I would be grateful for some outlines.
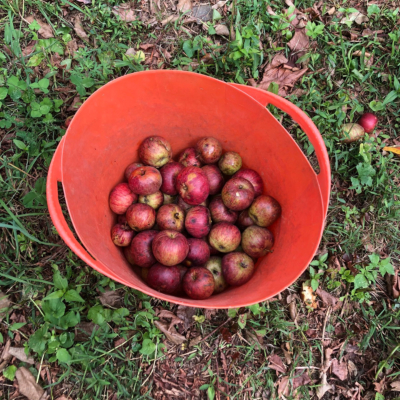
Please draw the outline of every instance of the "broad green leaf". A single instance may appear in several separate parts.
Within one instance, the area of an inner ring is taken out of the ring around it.
[[[81,82],[82,86],[86,87],[84,88],[89,88],[93,86],[95,83],[94,79],[93,79],[89,77],[85,77]]]
[[[323,254],[320,258],[320,261],[323,262],[325,262],[326,261],[328,257],[328,253]]]
[[[228,309],[228,317],[233,318],[237,315],[238,309],[239,308],[230,308],[232,309]]]
[[[241,329],[244,329],[246,325],[247,318],[247,314],[241,314],[238,319],[238,324]]]
[[[367,10],[368,14],[369,17],[374,14],[378,14],[380,13],[380,9],[378,5],[374,4],[370,5],[369,5]]]
[[[29,337],[28,344],[29,348],[36,353],[40,355],[43,353],[46,348],[47,341],[46,339],[48,331],[48,325],[49,324],[45,323],[34,334]]]
[[[209,400],[214,400],[215,394],[215,390],[214,386],[209,386],[209,388],[207,390],[207,395]]]
[[[14,139],[13,142],[19,149],[23,150],[27,150],[28,148],[23,142],[17,139]]]
[[[17,369],[17,367],[13,365],[12,365],[8,367],[3,371],[3,376],[7,379],[11,381],[13,381],[14,380]]]
[[[315,291],[318,289],[319,284],[317,280],[316,279],[312,279],[311,282],[311,286],[314,292]]]
[[[26,322],[23,322],[19,323],[15,323],[12,325],[11,325],[9,329],[12,331],[13,331],[17,330],[26,325]]]
[[[116,323],[117,324],[119,324],[124,321],[124,318],[129,315],[129,310],[126,308],[122,308],[115,310],[112,314],[112,321]]]
[[[29,59],[27,65],[29,67],[34,67],[39,66],[45,57],[44,53],[43,52],[39,52],[39,53],[32,55]]]
[[[67,349],[61,348],[57,350],[56,355],[58,361],[60,362],[67,363],[71,361],[72,359],[71,355],[70,354]]]
[[[375,254],[373,254],[368,256],[371,262],[372,263],[376,265],[379,263],[380,259],[379,255]]]
[[[76,326],[80,321],[80,317],[79,313],[76,313],[76,314],[72,311],[70,311],[60,319],[60,326],[65,329]]]
[[[260,313],[260,306],[257,302],[256,304],[254,304],[248,307],[254,315],[259,315]]]
[[[58,299],[62,297],[64,293],[64,290],[59,290],[54,292],[53,292],[44,298],[44,300],[47,300]]]
[[[63,290],[66,290],[68,286],[68,281],[67,279],[62,277],[60,271],[58,270],[57,269],[54,273],[53,278],[54,286],[55,284],[56,288]]]
[[[8,93],[8,89],[5,87],[0,87],[0,100],[2,100],[6,97]]]
[[[85,301],[79,294],[76,290],[72,289],[71,289],[67,291],[64,296],[65,300],[69,302],[85,302]]]
[[[382,276],[384,276],[386,273],[390,275],[394,275],[395,273],[393,265],[389,263],[384,263],[386,264],[381,263],[379,266],[379,270]]]
[[[216,21],[221,19],[222,17],[220,13],[215,9],[213,11],[213,21]]]
[[[140,353],[146,355],[150,355],[155,352],[156,346],[151,339],[144,339],[142,344],[142,348],[140,349]]]
[[[59,299],[43,300],[42,303],[42,308],[45,314],[45,319],[50,320],[53,318],[57,319],[62,317],[65,313],[66,306],[62,300],[58,298]]]
[[[383,102],[384,105],[391,103],[395,100],[396,100],[398,96],[396,92],[395,91],[391,91],[385,98]]]
[[[261,329],[259,330],[255,330],[256,334],[259,336],[265,336],[266,334],[266,329]]]
[[[356,289],[361,288],[365,288],[369,286],[368,282],[364,276],[363,274],[357,274],[354,279],[354,288]]]
[[[42,177],[39,177],[35,183],[35,191],[39,194],[45,194],[46,190],[46,178]]]
[[[186,40],[183,44],[183,50],[189,58],[192,58],[194,55],[194,50],[192,44],[193,43],[189,40]]]
[[[88,318],[94,322],[95,324],[102,325],[105,321],[106,323],[106,319],[104,314],[105,312],[104,308],[100,305],[96,305],[92,307],[91,307],[88,312]]]
[[[41,50],[53,52],[63,55],[64,53],[64,48],[60,41],[54,38],[51,38],[47,39],[42,39],[38,40],[36,47],[37,50]]]

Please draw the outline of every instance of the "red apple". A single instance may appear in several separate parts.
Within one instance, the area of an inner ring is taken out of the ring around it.
[[[184,260],[184,264],[189,267],[198,266],[204,265],[210,257],[210,252],[208,244],[204,240],[193,238],[187,239],[189,247],[189,252],[185,261]]]
[[[198,205],[205,201],[209,194],[209,184],[206,176],[201,168],[195,167],[186,167],[177,175],[177,189],[180,195],[184,201],[190,205]]]
[[[135,265],[130,249],[130,246],[126,247],[123,247],[123,253],[128,262],[132,265]]]
[[[138,232],[150,229],[155,225],[156,214],[154,209],[148,205],[139,203],[130,206],[127,211],[126,215],[127,221],[130,227],[134,230]]]
[[[255,199],[249,209],[249,215],[256,224],[257,225],[263,227],[267,227],[277,220],[281,214],[281,207],[277,200],[270,196],[266,195],[261,195]]]
[[[138,168],[145,166],[141,163],[132,163],[125,169],[125,173],[124,174],[127,181],[129,180],[129,177],[132,172]]]
[[[160,230],[174,230],[179,232],[183,232],[182,231],[184,227],[185,215],[184,211],[178,205],[174,204],[167,205],[163,205],[159,210],[157,214],[156,221]]]
[[[221,222],[212,226],[209,236],[209,241],[212,247],[217,250],[223,253],[233,252],[239,245],[241,240],[241,236],[240,231],[236,226],[230,223],[225,222]]]
[[[201,161],[197,157],[195,148],[191,147],[187,148],[186,148],[180,156],[178,162],[184,165],[184,167],[194,166],[195,167],[200,167],[203,165]]]
[[[179,196],[178,195],[178,199],[177,204],[186,212],[191,208],[194,206],[187,203]],[[207,207],[208,205],[208,199],[207,199],[199,205]]]
[[[222,271],[222,258],[220,257],[214,256],[209,259],[205,265],[205,269],[206,268],[213,274],[214,282],[215,282],[214,293],[215,294],[219,293],[225,290],[228,286],[223,276]]]
[[[149,195],[159,191],[162,183],[162,178],[160,172],[156,168],[149,166],[143,166],[145,167],[140,167],[134,170],[129,177],[128,181],[129,187],[133,193],[140,195]]]
[[[233,252],[224,256],[222,260],[222,273],[224,278],[228,285],[235,286],[240,286],[244,284],[249,281],[252,276],[254,272],[254,263],[252,259],[247,254],[240,252]]]
[[[185,222],[185,227],[187,232],[192,236],[196,238],[200,238],[204,237],[209,233],[212,221],[211,222],[211,217],[208,208],[201,206],[194,206],[187,211]]]
[[[186,258],[189,251],[189,246],[185,237],[180,233],[176,231],[170,230],[165,230],[158,233],[154,239],[152,245],[153,254],[157,260],[159,262],[164,265],[169,266],[180,264]]]
[[[238,212],[228,209],[225,205],[220,195],[213,197],[210,203],[209,207],[211,214],[212,221],[215,223],[222,222],[228,222],[234,224],[238,218]]]
[[[114,225],[111,231],[111,238],[114,244],[121,247],[128,247],[131,242],[135,234],[130,228],[125,225],[121,224],[118,224]]]
[[[230,151],[223,154],[218,163],[219,168],[222,172],[224,174],[228,175],[232,175],[236,173],[242,166],[242,159],[240,155],[236,152]]]
[[[160,170],[160,173],[162,177],[162,184],[160,189],[164,194],[173,195],[177,195],[178,193],[176,186],[176,178],[180,171],[184,168],[183,164],[177,162],[171,161],[163,166]]]
[[[245,210],[243,210],[239,215],[237,222],[237,226],[241,229],[243,230],[250,226],[254,225],[255,224],[253,220],[250,217],[248,212],[249,210],[247,209]]]
[[[232,178],[242,178],[246,179],[253,185],[254,191],[254,196],[257,197],[262,194],[263,190],[263,182],[261,177],[258,172],[248,168],[245,168],[240,170],[232,176],[234,177]]]
[[[206,299],[213,294],[215,285],[213,275],[210,271],[203,267],[193,267],[188,270],[185,275],[183,279],[183,288],[186,294],[191,298],[197,300],[201,300]]]
[[[361,116],[361,117],[358,122],[359,125],[361,125],[366,133],[372,133],[375,128],[377,124],[378,120],[378,119],[374,114],[370,113],[366,113]]]
[[[151,167],[159,168],[169,162],[172,157],[172,152],[171,147],[169,143],[165,138],[158,136],[153,136],[145,139],[142,143],[139,148],[139,157],[142,162],[146,165],[153,166]]]
[[[164,201],[164,197],[160,190],[154,193],[149,195],[142,195],[138,197],[138,203],[141,203],[146,204],[150,206],[154,209],[156,210],[162,205]]]
[[[164,200],[163,205],[170,204],[175,204],[176,200],[177,200],[177,196],[172,196],[165,194],[163,194]]]
[[[222,190],[222,199],[224,204],[230,209],[236,211],[240,211],[245,209],[249,207],[253,201],[254,197],[254,189],[252,184],[247,180],[243,178],[233,178],[227,182]]]
[[[115,186],[110,193],[109,200],[109,205],[111,210],[115,213],[120,215],[125,213],[130,205],[136,202],[138,196],[132,192],[127,183],[120,183]]]
[[[159,232],[154,230],[146,230],[137,234],[132,241],[129,247],[129,257],[132,261],[132,264],[137,265],[142,268],[148,268],[157,262],[152,252],[152,243],[155,237]]]
[[[269,252],[272,247],[274,243],[274,235],[267,229],[254,225],[245,229],[242,235],[242,242],[241,242],[243,250],[246,254],[253,258],[257,258],[265,256]]]
[[[178,292],[180,285],[181,277],[179,268],[176,266],[167,266],[157,263],[149,269],[146,280],[149,286],[158,291],[163,293],[170,294],[174,294]]]
[[[215,165],[206,165],[202,167],[202,169],[206,176],[209,183],[210,189],[209,193],[210,195],[214,195],[221,192],[221,190],[224,185],[224,178],[221,172],[217,166]]]
[[[203,163],[208,164],[212,164],[218,162],[221,156],[222,152],[222,147],[219,141],[212,137],[207,137],[199,140],[196,145],[196,153],[198,157]]]

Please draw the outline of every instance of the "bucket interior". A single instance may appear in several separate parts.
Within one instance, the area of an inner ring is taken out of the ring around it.
[[[106,85],[93,94],[80,108],[67,131],[62,156],[62,180],[68,209],[75,229],[81,241],[91,255],[103,265],[103,273],[114,276],[118,281],[153,296],[174,302],[198,307],[221,308],[238,307],[262,301],[278,293],[294,282],[305,269],[315,253],[321,237],[324,220],[322,202],[316,175],[304,155],[288,133],[266,109],[246,94],[236,88],[214,79],[197,74],[178,71],[151,71],[124,76]],[[143,139],[154,134],[165,137],[172,145],[174,159],[185,148],[194,145],[200,137],[213,136],[221,141],[224,151],[238,151],[242,157],[244,165],[259,172],[263,179],[266,193],[277,199],[282,207],[282,216],[271,228],[275,236],[274,252],[259,260],[253,278],[246,284],[237,288],[231,288],[206,300],[199,301],[161,294],[148,287],[139,274],[125,259],[121,250],[111,242],[110,231],[117,218],[108,207],[109,192],[118,183],[124,181],[124,171],[127,165],[138,160],[137,149]]]

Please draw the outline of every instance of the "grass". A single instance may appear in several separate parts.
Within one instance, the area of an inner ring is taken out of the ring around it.
[[[17,360],[1,367],[0,398],[8,399],[13,395],[14,366],[26,365],[54,400],[63,394],[75,399],[186,398],[271,398],[280,394],[293,399],[300,372],[308,371],[309,382],[297,388],[298,396],[313,399],[321,381],[320,370],[326,348],[334,348],[334,358],[357,366],[357,372],[341,382],[330,373],[327,380],[354,392],[361,383],[365,394],[377,400],[395,398],[389,383],[399,378],[399,350],[398,327],[400,304],[387,285],[392,272],[385,259],[398,271],[399,264],[399,156],[383,151],[383,147],[397,145],[400,122],[399,11],[388,2],[373,5],[344,2],[332,17],[326,13],[335,3],[319,7],[320,18],[308,9],[310,46],[295,64],[309,69],[295,87],[304,94],[287,98],[308,113],[318,127],[328,148],[332,170],[332,191],[326,226],[318,255],[309,272],[274,301],[239,310],[211,314],[197,309],[195,321],[188,330],[178,327],[190,340],[214,333],[201,343],[173,345],[155,325],[162,308],[178,313],[177,308],[124,287],[94,272],[69,251],[60,239],[48,215],[45,194],[47,170],[53,154],[66,129],[66,120],[76,112],[77,105],[105,83],[119,76],[147,69],[167,68],[191,70],[231,82],[244,83],[262,78],[262,66],[281,50],[287,56],[291,55],[287,44],[293,35],[289,16],[281,2],[240,0],[232,2],[232,12],[222,10],[204,25],[185,25],[183,17],[164,26],[159,22],[172,12],[162,8],[149,16],[141,2],[134,5],[139,19],[129,24],[115,17],[111,8],[123,2],[93,0],[89,6],[75,1],[1,0],[0,5],[0,27],[2,46],[0,61],[0,289],[12,299],[11,310],[0,323],[0,342],[28,348],[37,362],[32,367]],[[341,125],[356,121],[364,111],[373,111],[379,116],[378,134],[353,144],[342,144]],[[343,309],[324,306],[314,311],[297,296],[303,284],[322,288],[344,302]],[[273,110],[315,166],[313,147],[299,127],[287,116]],[[353,6],[368,16],[370,21],[349,26],[339,21],[353,12]],[[221,23],[233,24],[236,40],[213,35],[214,26]],[[43,39],[38,23],[25,23],[30,15],[51,25],[55,37]],[[100,303],[99,294],[116,290],[118,301],[111,307]],[[285,372],[276,372],[269,361],[274,352],[285,362]],[[73,28],[78,16],[89,38],[82,40]],[[315,5],[313,1],[296,1],[296,7],[303,11]],[[140,45],[155,44],[158,55],[146,50]],[[130,47],[137,52],[132,59],[124,54]],[[357,354],[347,350],[347,345],[360,346]],[[363,36],[365,28],[382,33]],[[290,388],[284,391],[285,376]],[[373,384],[381,382],[379,392]],[[367,64],[372,53],[373,64]],[[338,388],[336,394],[346,396]]]

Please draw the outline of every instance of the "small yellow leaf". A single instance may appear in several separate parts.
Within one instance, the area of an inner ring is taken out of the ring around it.
[[[302,299],[306,305],[315,309],[318,307],[316,300],[316,296],[313,292],[312,288],[304,283],[303,284],[301,294]]]
[[[395,154],[400,155],[400,146],[399,148],[395,147],[384,147],[383,150],[391,152]]]

